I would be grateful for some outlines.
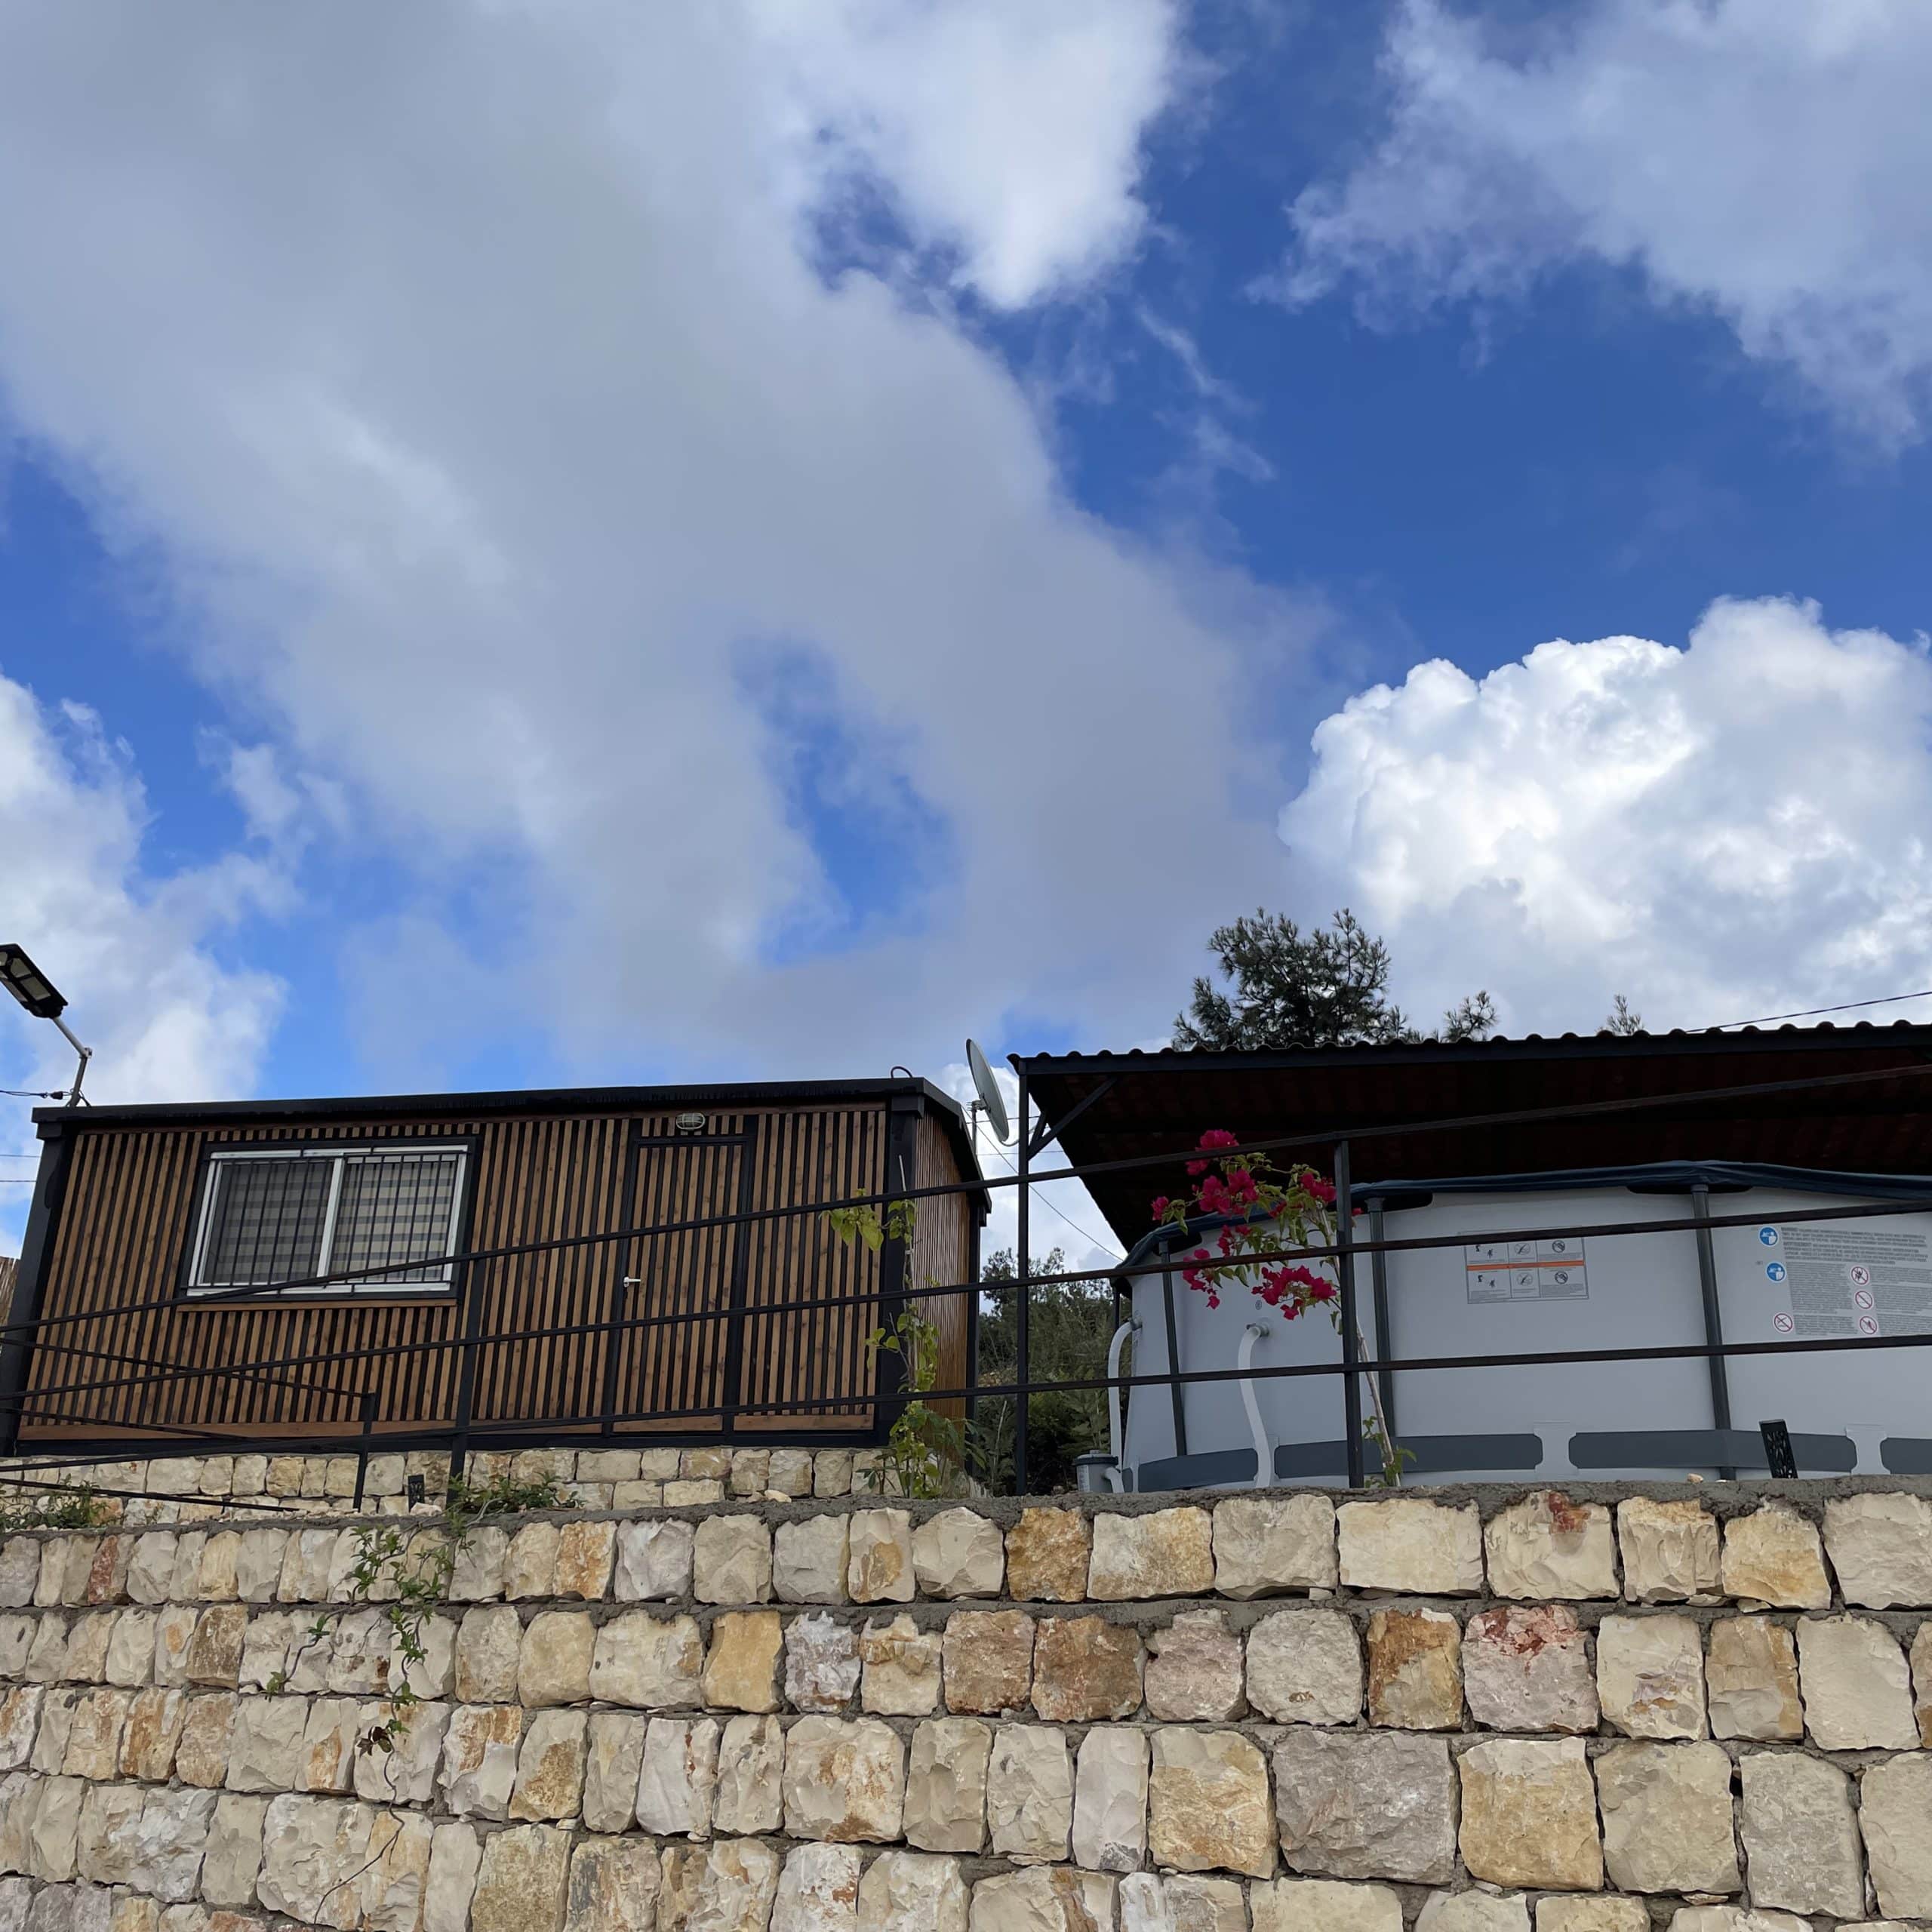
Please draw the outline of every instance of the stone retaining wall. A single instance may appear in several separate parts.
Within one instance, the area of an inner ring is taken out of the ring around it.
[[[791,1501],[522,1518],[473,1530],[411,1682],[423,1699],[394,1751],[365,1748],[388,1715],[395,1635],[383,1607],[346,1601],[358,1532],[330,1521],[17,1534],[0,1552],[0,1932],[233,1932],[275,1922],[418,1932],[1746,1932],[1932,1918],[1932,1493],[1897,1482],[1332,1497],[1309,1491],[1023,1506]]]
[[[623,1511],[767,1497],[831,1499],[875,1489],[881,1456],[877,1449],[748,1448],[720,1445],[688,1448],[597,1449],[548,1448],[472,1453],[466,1466],[469,1481],[481,1484],[497,1477],[555,1482],[566,1500],[580,1509]],[[223,1503],[245,1503],[254,1515],[271,1506],[297,1515],[351,1514],[358,1474],[356,1457],[245,1454],[41,1465],[30,1458],[0,1459],[0,1475],[98,1489],[125,1522],[140,1524],[205,1521],[222,1515]],[[435,1513],[436,1500],[447,1494],[451,1457],[445,1451],[373,1454],[363,1483],[363,1513]],[[425,1502],[411,1503],[411,1479],[419,1478]]]

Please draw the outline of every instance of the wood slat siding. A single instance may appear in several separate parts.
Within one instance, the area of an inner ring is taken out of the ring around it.
[[[267,1143],[469,1141],[473,1205],[466,1246],[481,1249],[872,1192],[884,1181],[886,1115],[882,1104],[712,1115],[702,1140],[663,1149],[638,1143],[673,1134],[672,1117],[590,1115],[219,1128],[112,1126],[77,1131],[67,1197],[54,1234],[40,1303],[42,1318],[84,1313],[91,1318],[44,1331],[31,1358],[23,1441],[142,1438],[139,1422],[266,1440],[353,1433],[361,1389],[376,1391],[380,1429],[449,1428],[454,1418],[462,1352],[426,1345],[460,1339],[465,1311],[459,1297],[413,1294],[211,1303],[183,1299],[137,1314],[133,1306],[176,1297],[206,1151]],[[871,1429],[874,1382],[863,1340],[878,1322],[879,1258],[832,1235],[820,1213],[473,1263],[466,1291],[480,1297],[483,1335],[579,1324],[584,1332],[511,1341],[478,1349],[472,1428],[534,1421],[594,1432],[608,1394],[619,1413],[752,1403],[778,1406],[734,1417],[736,1432],[792,1438]],[[619,1334],[613,1357],[610,1323],[624,1315],[728,1306],[737,1280],[744,1297],[737,1389],[725,1387],[729,1322]],[[288,1371],[292,1387],[224,1377],[157,1380],[169,1366],[266,1366],[276,1359],[379,1347],[391,1353]],[[718,1418],[651,1420],[648,1414],[617,1430],[700,1436],[720,1432]],[[836,1309],[758,1315],[761,1306],[823,1294],[844,1298]],[[66,1383],[145,1377],[139,1386],[48,1395]],[[786,1403],[848,1393],[854,1399],[834,1410],[785,1411]]]
[[[920,1203],[908,1271],[909,1287],[966,1282],[972,1272],[973,1196],[963,1194],[927,1198]],[[931,1297],[918,1304],[939,1331],[937,1387],[964,1387],[968,1383],[969,1295]],[[961,1180],[952,1140],[938,1118],[927,1115],[916,1124],[918,1183],[921,1186],[943,1185]],[[963,1422],[966,1405],[964,1398],[933,1404],[940,1412]]]

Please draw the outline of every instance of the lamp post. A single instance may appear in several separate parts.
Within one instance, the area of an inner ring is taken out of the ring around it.
[[[82,1089],[92,1051],[79,1041],[60,1017],[68,1003],[20,946],[0,943],[0,982],[30,1016],[51,1021],[78,1055],[77,1071],[65,1098],[66,1106],[76,1106],[82,1101]]]

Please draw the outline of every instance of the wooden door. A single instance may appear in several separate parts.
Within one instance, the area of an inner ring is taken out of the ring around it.
[[[741,1374],[745,1268],[752,1230],[740,1223],[693,1227],[638,1237],[618,1250],[622,1272],[614,1289],[614,1309],[619,1322],[646,1317],[708,1317],[620,1329],[608,1360],[605,1412],[616,1418],[608,1433],[649,1432],[701,1435],[728,1432],[733,1423],[729,1406]],[[641,1131],[633,1138],[626,1195],[630,1226],[654,1227],[743,1214],[749,1208],[755,1125],[749,1119],[712,1118],[704,1132],[684,1135]]]

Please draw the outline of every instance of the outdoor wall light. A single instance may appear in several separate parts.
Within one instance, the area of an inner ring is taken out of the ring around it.
[[[81,1103],[82,1088],[92,1050],[82,1044],[61,1019],[67,1002],[19,945],[9,943],[0,943],[0,981],[29,1016],[52,1022],[78,1057],[76,1073],[64,1099],[69,1106]]]

